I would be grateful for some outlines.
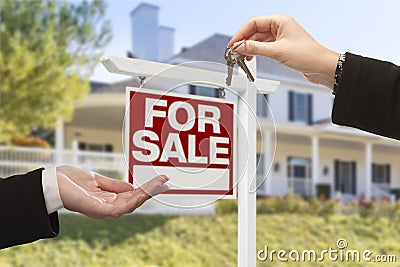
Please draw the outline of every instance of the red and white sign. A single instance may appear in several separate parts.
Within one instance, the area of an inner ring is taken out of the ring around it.
[[[157,175],[166,174],[170,179],[168,183],[170,189],[163,194],[219,195],[228,198],[235,198],[236,164],[236,103],[232,101],[184,94],[169,93],[147,89],[128,88],[127,93],[126,150],[129,167],[128,179],[131,183],[138,187]]]

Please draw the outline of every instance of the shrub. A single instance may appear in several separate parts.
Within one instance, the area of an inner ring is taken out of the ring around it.
[[[310,212],[308,213],[316,215],[325,216],[334,214],[335,209],[335,205],[337,205],[338,204],[331,200],[319,199],[315,198],[311,198],[310,200],[309,198],[310,208]]]
[[[11,144],[17,146],[35,147],[50,148],[50,146],[46,140],[41,139],[38,137],[17,136],[16,136],[13,136],[11,139]]]
[[[266,197],[258,199],[257,204],[257,213],[262,214],[269,214],[278,213],[280,210],[280,205],[281,201],[280,197]]]
[[[238,205],[237,200],[218,200],[216,203],[216,213],[219,214],[230,214],[237,213],[238,211]]]
[[[323,216],[325,217],[331,215],[338,214],[351,215],[358,214],[362,217],[381,217],[400,218],[400,201],[393,203],[384,199],[378,202],[373,198],[369,201],[362,197],[359,200],[342,203],[336,200],[313,198],[306,199],[298,195],[290,193],[282,197],[278,196],[271,196],[261,197],[257,199],[256,207],[258,214],[279,214],[283,213],[304,214]],[[217,214],[230,214],[237,213],[238,203],[237,205],[237,200],[221,200],[216,203],[216,208]]]

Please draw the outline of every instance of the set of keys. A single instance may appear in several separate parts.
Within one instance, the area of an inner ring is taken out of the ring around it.
[[[244,43],[244,41],[243,41],[238,44],[229,48],[226,48],[224,57],[227,63],[226,63],[228,68],[228,72],[227,76],[226,81],[227,86],[230,86],[232,82],[233,70],[234,64],[238,64],[239,67],[243,69],[243,70],[246,74],[249,81],[254,82],[254,78],[250,71],[245,63],[245,56],[241,54],[239,54],[236,50],[238,47]]]

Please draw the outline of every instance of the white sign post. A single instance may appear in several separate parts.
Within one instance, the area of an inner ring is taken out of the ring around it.
[[[238,93],[238,115],[242,127],[238,127],[237,157],[238,195],[238,267],[249,267],[256,266],[256,122],[256,97],[257,93],[267,94],[275,91],[280,82],[262,79],[256,79],[255,83],[250,83],[247,79],[245,75],[234,75],[232,81],[232,85],[228,88]],[[113,73],[122,74],[136,77],[141,76],[153,78],[152,79],[173,81],[182,83],[199,84],[211,84],[223,87],[225,83],[226,73],[202,69],[141,60],[116,57],[104,57],[100,60],[108,70]],[[255,58],[247,64],[251,72],[256,77],[256,65]]]
[[[247,160],[242,159],[238,161],[238,173],[243,177],[239,177],[238,188],[238,266],[256,266],[256,131],[257,127],[256,116],[256,104],[257,88],[248,81],[247,90],[239,92],[238,110],[239,118],[243,126],[238,129],[238,139],[240,144],[240,140],[248,140],[247,143],[253,146],[239,145],[238,150],[239,155],[247,156]],[[255,58],[250,62],[248,62],[248,67],[251,73],[256,77],[256,61]]]

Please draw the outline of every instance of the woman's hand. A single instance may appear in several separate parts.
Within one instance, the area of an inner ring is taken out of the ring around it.
[[[237,32],[230,41],[228,46],[230,47],[235,43],[239,41],[245,40],[245,43],[237,48],[238,52],[248,56],[247,59],[251,59],[255,55],[265,56],[273,59],[291,68],[300,72],[311,82],[325,85],[332,90],[334,83],[334,77],[339,54],[319,44],[294,18],[289,15],[267,15],[252,18],[245,23]]]

